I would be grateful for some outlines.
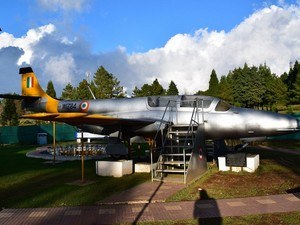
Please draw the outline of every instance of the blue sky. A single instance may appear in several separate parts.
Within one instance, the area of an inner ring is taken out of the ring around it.
[[[186,1],[180,0],[154,0],[150,1],[142,0],[96,0],[78,1],[83,2],[79,10],[70,7],[66,8],[50,5],[49,7],[43,6],[42,1],[26,0],[4,0],[1,5],[0,12],[1,27],[5,31],[18,36],[24,35],[29,29],[51,23],[55,24],[59,28],[61,33],[70,37],[75,36],[82,36],[85,40],[89,42],[94,51],[109,51],[119,46],[124,46],[130,52],[135,52],[146,51],[153,48],[161,47],[167,42],[169,38],[179,33],[192,33],[201,28],[207,28],[210,30],[223,30],[228,31],[233,28],[256,10],[279,1],[272,1],[248,0],[245,1],[237,0],[224,1],[222,0],[212,0],[208,1],[190,0]]]
[[[254,65],[266,62],[277,75],[287,70],[290,61],[297,60],[300,56],[297,52],[299,45],[297,41],[299,33],[290,27],[296,26],[299,21],[300,11],[298,1],[271,0],[267,1],[251,0],[212,0],[208,1],[190,0],[185,1],[181,0],[66,0],[5,0],[1,2],[0,17],[2,31],[0,35],[0,68],[7,73],[0,75],[0,82],[7,80],[7,76],[15,76],[20,66],[31,65],[38,74],[42,84],[46,86],[47,81],[51,79],[59,92],[70,81],[75,87],[84,77],[85,71],[95,72],[101,64],[119,78],[122,85],[126,87],[130,95],[134,85],[139,86],[156,78],[166,87],[170,81],[174,80],[179,87],[181,93],[193,93],[199,89],[206,90],[208,83],[208,79],[212,69],[216,69],[218,76],[225,75],[234,68],[242,65],[246,62]],[[18,80],[12,79],[9,85],[0,86],[0,92],[18,91]],[[285,53],[285,57],[281,57],[281,53]],[[282,46],[281,50],[276,48]]]

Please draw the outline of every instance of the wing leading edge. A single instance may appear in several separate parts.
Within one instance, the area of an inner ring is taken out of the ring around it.
[[[76,113],[33,113],[35,114],[31,114],[23,115],[22,118],[32,119],[43,120],[51,121],[64,122],[64,123],[82,125],[82,124],[97,125],[103,126],[108,125],[132,125],[145,126],[153,123],[157,121],[150,119],[134,119],[120,118],[99,114]]]

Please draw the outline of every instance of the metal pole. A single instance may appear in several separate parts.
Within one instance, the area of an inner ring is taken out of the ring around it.
[[[84,180],[84,150],[83,135],[83,131],[81,131],[81,162],[82,166],[81,170],[82,168],[82,174],[81,181],[82,183],[86,182]]]
[[[183,154],[184,160],[184,184],[186,184],[186,177],[187,173],[186,172],[186,150],[184,147],[183,152],[184,156]]]
[[[52,153],[54,153],[53,156],[53,164],[57,163],[56,162],[56,123],[57,122],[53,121],[53,148],[54,152]]]
[[[151,145],[150,149],[151,163],[150,167],[151,171],[151,181],[153,182],[154,175],[153,172],[153,142],[151,142],[151,143],[150,147]]]

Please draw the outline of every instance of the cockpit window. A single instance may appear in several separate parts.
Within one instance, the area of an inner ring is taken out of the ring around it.
[[[147,98],[148,102],[148,105],[151,107],[164,107],[168,106],[171,107],[175,107],[176,105],[176,96],[151,96]]]
[[[228,111],[231,107],[232,106],[227,103],[221,100],[220,100],[217,105],[215,109],[215,111]]]
[[[202,99],[201,97],[197,96],[182,96],[180,104],[180,107],[185,107],[192,108],[196,106],[198,106],[198,108],[209,108],[211,104],[212,100],[210,99]]]

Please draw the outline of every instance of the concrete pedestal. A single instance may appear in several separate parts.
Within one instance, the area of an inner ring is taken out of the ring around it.
[[[227,167],[226,164],[226,158],[224,157],[218,157],[219,172],[220,171],[230,171],[230,167]]]
[[[96,174],[100,176],[105,176],[122,177],[123,175],[132,174],[133,172],[133,161],[131,160],[121,160],[119,161],[96,161]]]
[[[218,157],[219,172],[220,171],[230,171],[230,170],[234,172],[239,172],[243,171],[250,172],[255,172],[259,165],[259,155],[257,154],[258,155],[254,155],[248,156],[246,158],[246,167],[234,167],[226,166],[226,158],[224,157]]]
[[[140,162],[141,163],[136,163],[134,166],[134,172],[139,173],[150,173],[151,171],[151,165],[150,163],[146,163]],[[156,163],[154,163],[153,166],[153,168],[156,168]]]
[[[247,156],[246,161],[247,159],[247,167],[243,169],[245,170],[243,171],[251,172],[255,172],[259,165],[259,155],[257,154],[258,155]]]

